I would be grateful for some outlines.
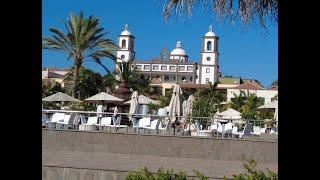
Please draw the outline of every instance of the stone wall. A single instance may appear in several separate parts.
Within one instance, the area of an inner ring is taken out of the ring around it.
[[[245,161],[250,159],[254,159],[259,163],[269,163],[278,164],[278,142],[255,141],[231,139],[219,139],[192,137],[179,137],[171,136],[149,135],[130,134],[97,132],[77,131],[55,130],[42,129],[42,149],[50,149],[50,151],[58,150],[65,151],[75,151],[95,153],[110,153],[123,154],[144,155],[168,157],[199,158],[202,159],[223,160],[228,161]]]

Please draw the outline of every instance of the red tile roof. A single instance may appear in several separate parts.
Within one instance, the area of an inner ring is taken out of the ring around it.
[[[258,90],[262,89],[261,86],[258,85],[258,84],[250,82],[245,82],[247,83],[244,83],[238,86],[231,88],[229,89],[238,89],[253,90]]]

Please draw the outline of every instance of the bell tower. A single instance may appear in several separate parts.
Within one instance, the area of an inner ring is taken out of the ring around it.
[[[122,62],[122,61],[126,62],[130,62],[134,60],[135,59],[134,42],[135,38],[128,29],[128,24],[126,24],[124,28],[124,31],[119,35],[118,36],[118,44],[119,48],[117,51],[117,62]]]
[[[219,70],[218,59],[219,54],[218,51],[218,38],[213,31],[212,26],[211,24],[209,27],[209,31],[203,36],[202,41],[202,50],[200,55],[201,59],[200,64],[201,69],[200,70],[200,83],[203,84],[207,84],[208,82],[215,83],[218,81],[218,74]]]

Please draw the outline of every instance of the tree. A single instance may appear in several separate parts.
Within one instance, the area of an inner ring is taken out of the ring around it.
[[[271,87],[278,87],[278,79],[274,81],[273,81],[271,85]]]
[[[240,91],[239,95],[235,94],[234,92],[233,96],[234,94],[234,98],[231,98],[231,102],[230,107],[240,112],[242,111],[242,106],[244,105],[248,95],[243,91]]]
[[[65,27],[67,31],[65,33],[60,30],[56,28],[50,28],[49,31],[54,34],[50,37],[43,37],[43,48],[62,52],[67,53],[68,59],[72,59],[74,61],[73,70],[73,86],[72,95],[75,96],[76,89],[78,82],[78,76],[79,70],[81,66],[85,60],[93,60],[102,65],[101,58],[106,57],[111,59],[115,61],[116,57],[115,57],[114,53],[118,46],[109,39],[104,37],[103,28],[99,27],[100,23],[98,18],[92,16],[85,18],[82,11],[78,15],[71,13],[69,18],[67,22],[63,21]]]
[[[194,8],[199,5],[202,5],[203,9],[211,9],[212,13],[214,14],[221,20],[225,19],[226,20],[230,19],[231,21],[235,21],[240,19],[243,25],[247,26],[252,20],[253,22],[258,21],[258,22],[262,28],[266,29],[266,19],[268,18],[273,21],[277,23],[278,21],[278,0],[236,0],[238,1],[232,0],[203,0],[199,1],[191,0],[166,0],[164,4],[163,15],[166,21],[170,17],[173,11],[181,17],[185,13],[185,9],[187,9],[187,13],[190,17]]]
[[[60,83],[54,80],[42,80],[42,97],[46,97],[50,95],[54,94],[58,92],[65,92],[65,90],[61,85]]]
[[[134,68],[131,68],[131,63],[129,62],[125,62],[121,63],[117,63],[117,65],[114,77],[119,77],[117,81],[119,83],[122,81],[126,82],[129,88],[132,88],[133,91],[138,91],[139,94],[143,94],[146,95],[150,94],[151,89],[150,85],[150,81],[146,79],[143,79],[139,78],[139,76],[136,72]]]
[[[82,67],[79,68],[78,79],[78,83],[76,88],[78,93],[79,93],[79,99],[84,99],[94,95],[104,90],[104,85],[103,80],[100,74],[98,73],[94,73],[92,70]],[[72,72],[67,73],[65,79],[64,77],[64,81],[68,81],[72,80],[73,76],[73,70],[70,71]]]

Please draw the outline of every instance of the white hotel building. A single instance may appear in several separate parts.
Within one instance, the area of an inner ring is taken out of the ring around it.
[[[200,59],[199,63],[190,61],[186,52],[183,48],[182,44],[179,40],[176,44],[176,48],[169,53],[166,49],[163,49],[159,58],[146,61],[140,61],[135,59],[134,42],[135,38],[128,29],[126,24],[124,31],[118,36],[118,44],[120,48],[117,53],[118,62],[124,61],[127,62],[132,62],[132,65],[140,75],[140,78],[149,79],[151,80],[151,85],[155,86],[159,86],[165,89],[167,88],[171,88],[173,84],[206,84],[210,82],[214,83],[218,82],[219,70],[219,63],[218,59],[219,55],[218,50],[218,38],[213,31],[210,25],[209,30],[202,38],[202,46],[200,54],[201,59]]]

